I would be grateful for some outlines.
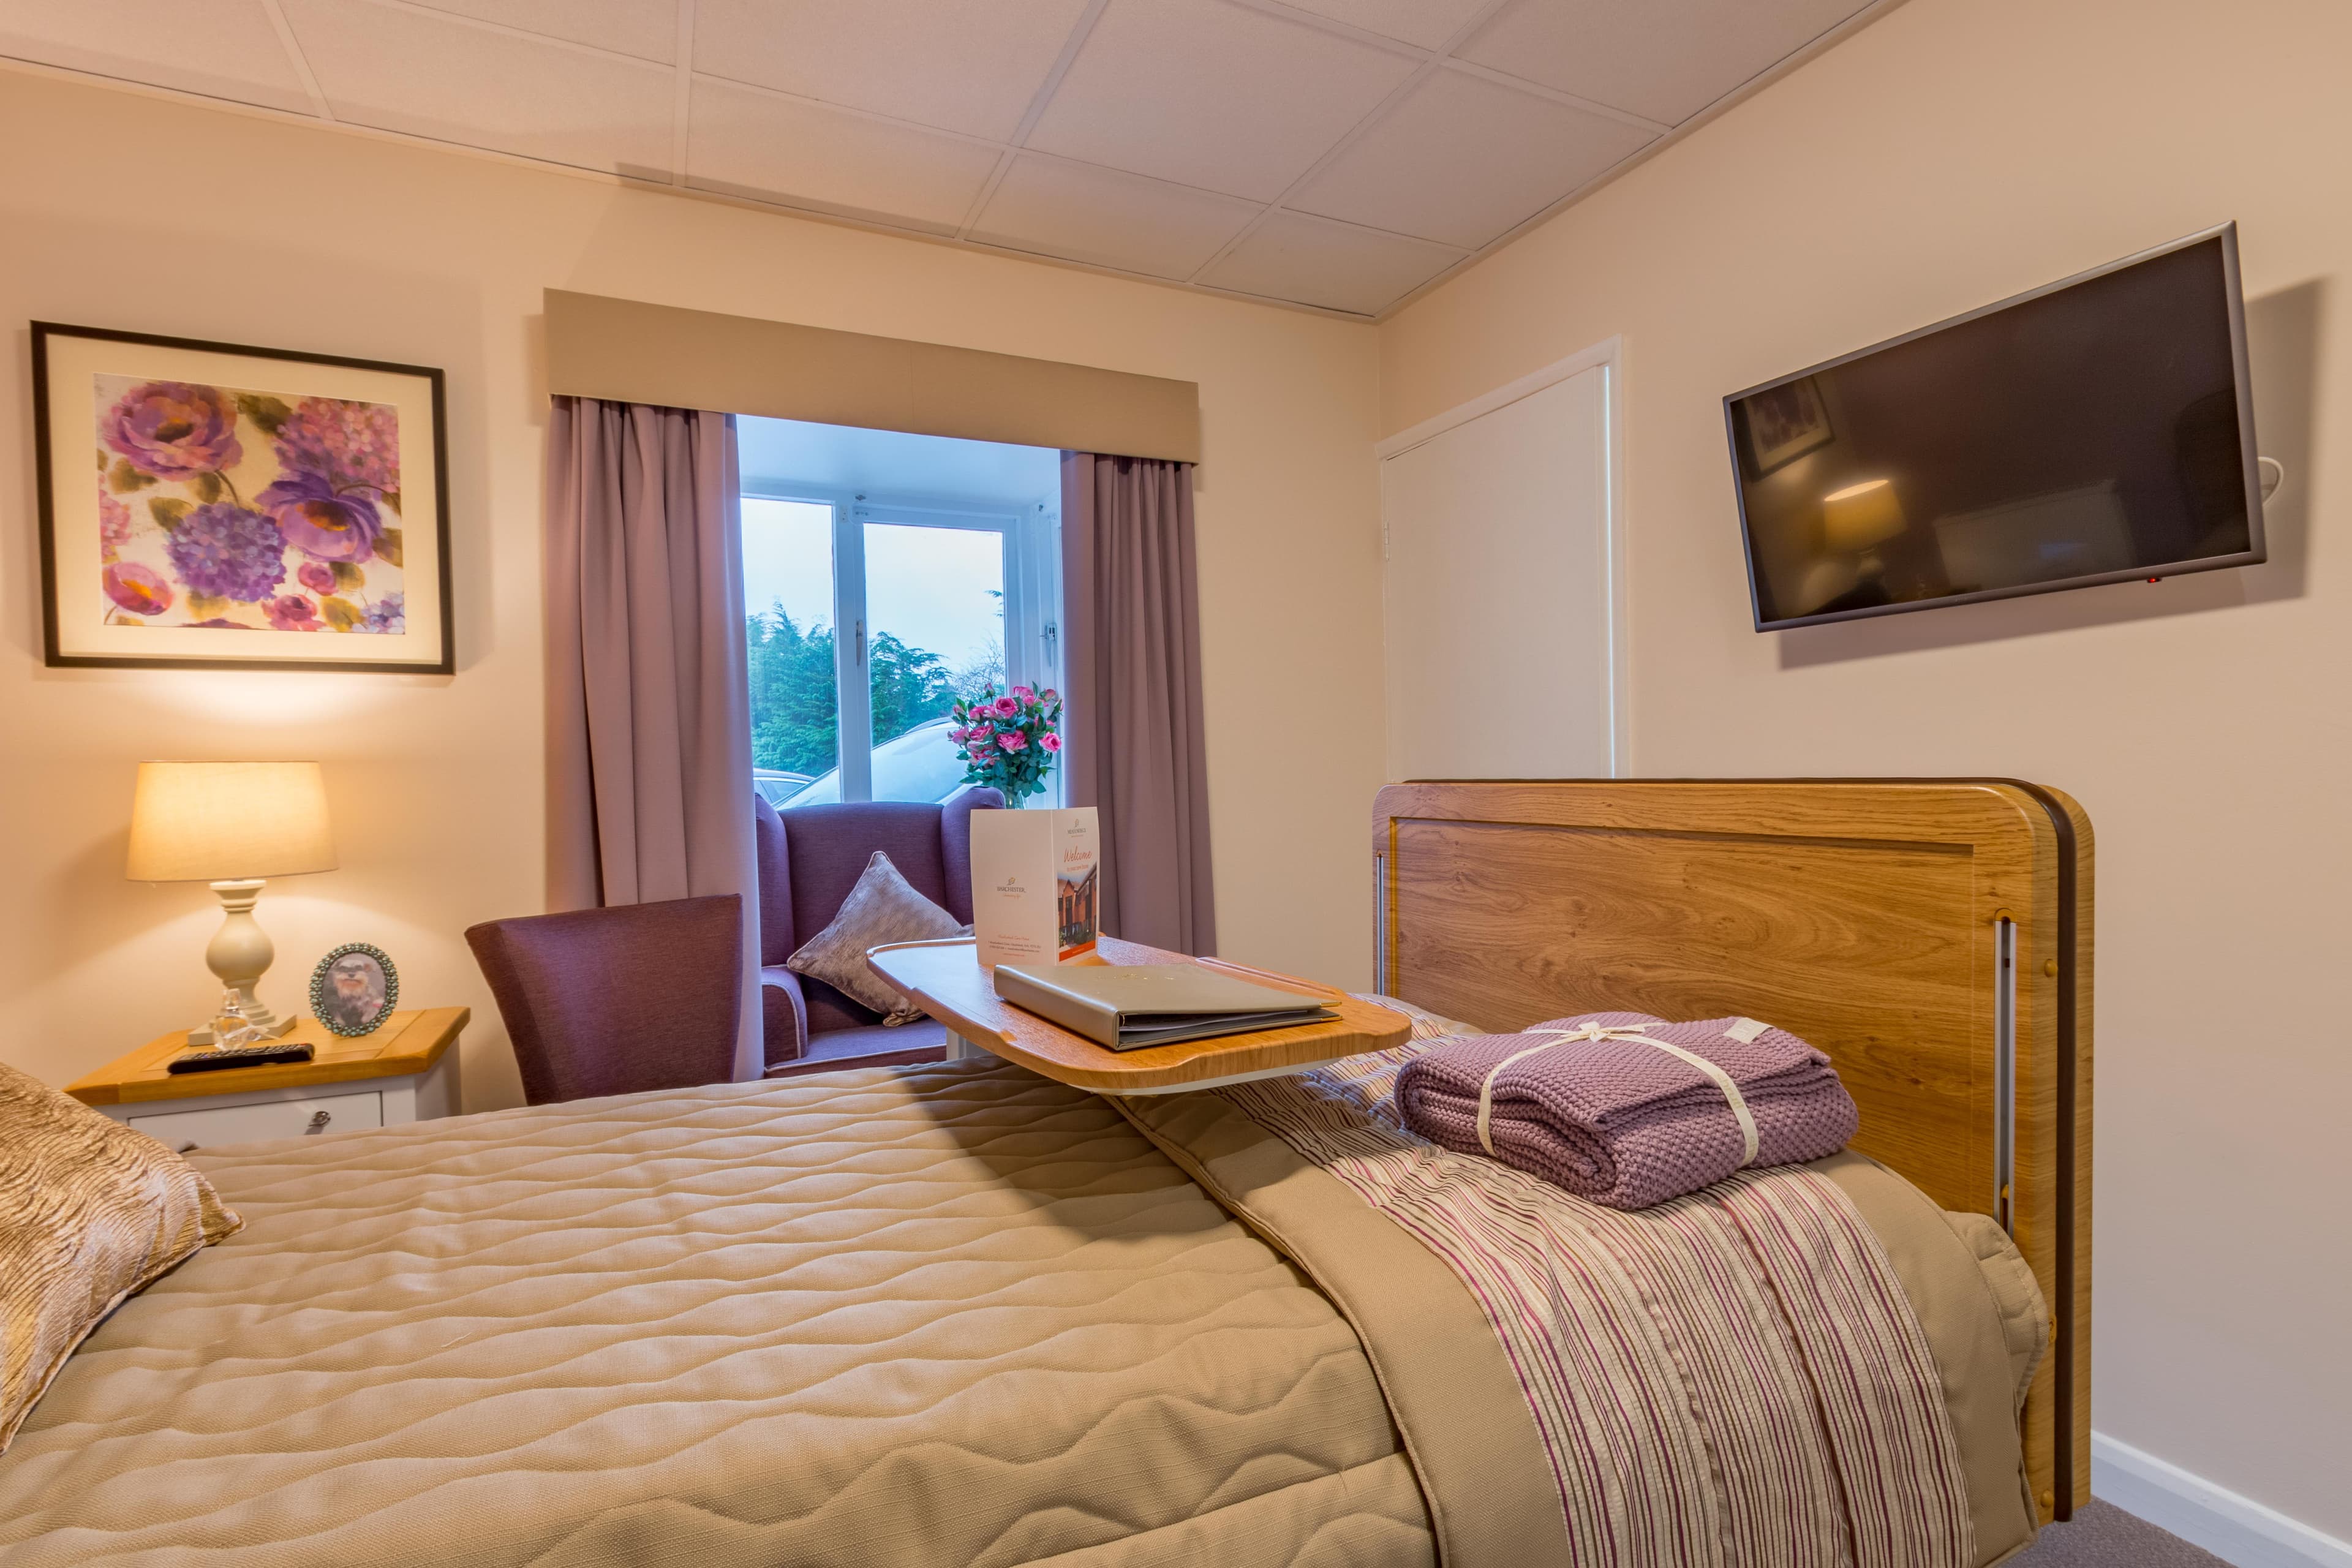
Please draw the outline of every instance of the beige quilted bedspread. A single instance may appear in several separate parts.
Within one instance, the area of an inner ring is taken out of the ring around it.
[[[1433,1563],[1431,1528],[1370,1364],[1336,1310],[1100,1101],[1011,1068],[956,1064],[541,1108],[196,1157],[248,1226],[131,1300],[70,1362],[0,1466],[0,1557],[12,1568],[78,1564],[1399,1564]]]

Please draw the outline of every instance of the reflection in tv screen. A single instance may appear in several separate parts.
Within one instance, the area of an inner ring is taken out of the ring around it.
[[[1726,399],[1759,629],[2254,562],[2263,559],[2231,226]]]

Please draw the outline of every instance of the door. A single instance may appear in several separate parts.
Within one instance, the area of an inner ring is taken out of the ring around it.
[[[1612,364],[1601,362],[1461,420],[1443,419],[1385,447],[1381,465],[1385,559],[1388,770],[1391,779],[1612,777],[1620,763],[1610,423]]]

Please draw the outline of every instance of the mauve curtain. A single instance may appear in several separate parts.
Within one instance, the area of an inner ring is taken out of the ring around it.
[[[1117,937],[1195,955],[1213,952],[1215,943],[1201,682],[1192,464],[1066,451],[1062,456],[1064,605],[1062,618],[1067,740],[1064,754],[1069,805],[1097,807],[1102,845],[1101,929]]]
[[[764,1068],[758,974],[759,936],[736,436],[727,415],[558,395],[550,426],[547,505],[549,661],[550,905],[563,910],[732,893],[743,896],[743,1000],[734,1068],[737,1079],[759,1079]]]

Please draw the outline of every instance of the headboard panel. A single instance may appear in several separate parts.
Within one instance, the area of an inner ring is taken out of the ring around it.
[[[2077,806],[2060,793],[2003,781],[1518,781],[1405,784],[1382,790],[1374,809],[1381,988],[1404,999],[1497,1031],[1580,1011],[1625,1007],[1682,1019],[1745,1013],[1786,1026],[1828,1051],[1863,1112],[1856,1146],[1910,1178],[1941,1205],[2004,1216],[2051,1300],[2059,1332],[2027,1406],[2027,1457],[2045,1516],[2065,1518],[2088,1494],[2090,827]]]

